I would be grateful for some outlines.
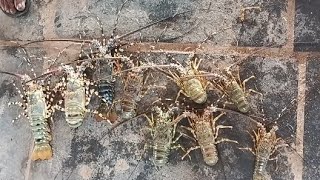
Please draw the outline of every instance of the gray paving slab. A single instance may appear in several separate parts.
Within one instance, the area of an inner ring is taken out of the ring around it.
[[[58,1],[45,1],[32,3],[30,13],[25,17],[18,19],[9,18],[1,15],[2,39],[18,39],[29,40],[55,38],[78,38],[80,33],[85,32],[87,38],[100,37],[100,28],[95,19],[95,15],[101,20],[105,34],[109,37],[115,27],[116,29],[115,33],[120,35],[136,29],[146,24],[174,14],[187,11],[187,13],[170,20],[145,30],[128,38],[130,40],[134,40],[172,42],[201,42],[208,38],[209,43],[221,45],[236,44],[243,46],[274,46],[283,45],[286,41],[286,22],[284,16],[286,9],[286,2],[270,1],[242,1],[236,2],[227,0],[219,2],[213,2],[205,0],[197,1],[181,1],[173,0],[151,1],[127,1],[123,6],[123,1],[76,1],[68,2]],[[241,9],[245,7],[257,7],[261,8],[245,11],[245,19],[243,22],[239,20],[241,13]],[[15,25],[16,29],[12,30],[7,28]],[[121,13],[117,13],[121,8]]]
[[[308,88],[306,92],[306,107],[305,119],[306,117],[305,124],[305,133],[304,140],[305,144],[304,149],[304,157],[305,161],[304,166],[304,179],[316,179],[320,176],[318,168],[319,160],[319,145],[318,147],[319,141],[318,137],[319,124],[317,120],[319,115],[318,114],[319,103],[317,97],[319,97],[319,74],[318,70],[319,64],[317,58],[308,60],[307,69],[307,86]]]
[[[320,49],[320,39],[319,35],[320,30],[319,27],[320,21],[319,19],[320,15],[318,10],[320,6],[320,2],[315,0],[303,1],[305,0],[296,0],[296,8],[295,29],[295,50],[298,51],[319,51]]]
[[[254,160],[254,156],[247,152],[242,152],[236,145],[228,143],[220,144],[218,148],[220,156],[220,162],[212,168],[205,165],[199,150],[191,153],[192,160],[181,161],[181,152],[175,152],[171,155],[168,166],[157,170],[149,160],[150,154],[142,158],[144,144],[146,140],[146,131],[142,129],[146,128],[146,121],[142,119],[133,120],[113,131],[109,131],[110,126],[105,122],[97,122],[91,118],[86,119],[83,125],[75,130],[70,129],[65,122],[62,114],[55,114],[52,126],[54,158],[48,161],[38,161],[31,164],[30,179],[74,179],[89,177],[93,179],[161,179],[165,178],[180,179],[188,178],[193,179],[247,179],[251,177]],[[296,64],[294,60],[276,60],[253,57],[244,62],[241,68],[241,80],[255,74],[256,79],[248,84],[248,88],[256,89],[265,95],[263,105],[267,118],[274,119],[281,110],[285,106],[295,97],[297,85],[296,78]],[[19,148],[18,152],[25,160],[8,157],[4,154],[4,163],[10,160],[21,164],[18,168],[14,164],[12,168],[24,172],[31,144],[31,136],[26,120],[12,125],[10,120],[18,113],[3,113],[6,125],[4,131],[11,135],[16,142],[25,142],[25,148]],[[235,126],[232,131],[223,130],[220,136],[238,140],[241,147],[252,147],[252,140],[246,131],[254,130],[254,125],[249,121],[237,116],[228,115],[220,120],[222,124]],[[273,179],[284,179],[291,178],[290,164],[285,155],[281,155],[277,166],[280,171],[275,171],[275,165],[268,167],[268,171]],[[175,59],[183,64],[188,55],[177,55],[155,54],[144,55],[140,54],[143,60],[161,63]],[[204,59],[202,68],[209,67],[214,69],[213,60],[217,63],[223,65],[236,61],[237,57],[205,56],[199,56]],[[159,76],[156,81],[160,81],[169,88],[169,93],[159,93],[173,99],[178,90],[174,85],[163,76]],[[291,126],[295,126],[292,120],[296,113],[290,111],[288,116],[278,121],[281,132]],[[16,134],[14,126],[21,123],[25,124],[22,131],[30,136],[13,136]],[[17,145],[11,143],[11,138],[1,138],[9,147],[13,148]],[[10,169],[2,169],[4,177],[12,177]],[[217,97],[213,91],[208,104],[214,102]],[[289,130],[287,134],[280,136],[285,139],[295,133]],[[6,55],[16,61],[15,55],[3,53],[2,57]],[[253,96],[252,102],[258,103],[257,96]],[[141,104],[146,104],[151,99],[147,99]],[[185,139],[182,143],[191,146]],[[3,99],[11,97],[6,94]],[[292,89],[292,91],[283,91],[286,89]],[[4,79],[10,78],[5,75]],[[8,131],[9,127],[13,130]]]

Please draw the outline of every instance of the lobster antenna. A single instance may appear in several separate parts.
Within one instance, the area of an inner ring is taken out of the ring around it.
[[[47,76],[50,75],[55,72],[60,70],[60,68],[58,68],[53,70],[52,70],[39,76],[34,78],[27,81],[26,82],[26,83],[39,79]]]
[[[130,174],[128,178],[128,180],[130,180],[131,177],[136,170],[141,161],[140,159],[139,161],[132,172]]]
[[[24,77],[22,75],[9,72],[0,70],[0,74],[1,73],[14,76],[20,78],[21,79]]]
[[[113,30],[112,35],[115,33],[116,27],[118,25],[119,17],[120,14],[125,5],[129,0],[125,0],[122,4],[120,8],[117,13],[117,16],[115,21]]]
[[[234,114],[245,117],[245,118],[250,120],[250,121],[255,123],[256,124],[260,123],[255,120],[254,119],[252,116],[248,115],[246,115],[242,113],[232,110],[221,108],[215,107],[211,107],[213,108],[213,112],[219,111],[224,112],[225,112],[229,113]]]
[[[156,65],[152,64],[150,65],[146,65],[135,67],[134,67],[117,72],[116,72],[113,74],[105,77],[113,76],[125,72],[126,72],[139,69],[143,69],[154,68],[156,66],[158,69],[167,67],[171,67],[173,66],[169,64],[167,65]],[[29,82],[46,76],[52,73],[61,70],[58,68],[50,71],[37,77],[27,81],[25,82]],[[74,64],[75,63],[87,61],[89,59],[82,60],[78,60],[78,59],[76,60],[72,60],[74,61],[65,64],[61,64],[61,66],[66,65]],[[96,60],[98,61],[108,59],[119,59],[119,57],[107,57],[105,58],[100,58],[90,59],[92,60]]]
[[[47,41],[52,42],[68,42],[81,43],[86,42],[84,43],[89,43],[92,41],[88,40],[84,40],[68,39],[44,39],[42,40],[38,40],[30,41],[21,45],[22,46],[26,46],[31,44],[43,42]]]
[[[128,33],[122,35],[117,38],[119,39],[123,38],[140,31],[156,24],[167,20],[175,17],[179,15],[184,14],[188,12],[191,12],[191,10],[190,10],[179,13],[176,13],[173,15],[162,19],[151,23],[138,29],[132,31]],[[32,41],[22,44],[24,46],[36,43],[48,41],[55,42],[68,42],[81,43],[85,42],[86,43],[91,43],[91,40],[86,40],[68,39],[45,39],[41,40],[38,40]]]
[[[120,36],[117,38],[119,39],[123,38],[135,33],[147,28],[159,23],[173,18],[182,14],[184,14],[188,12],[191,12],[191,10],[187,10],[189,11],[185,11],[180,13],[176,13],[173,15],[159,20],[146,25],[140,28],[127,33]]]

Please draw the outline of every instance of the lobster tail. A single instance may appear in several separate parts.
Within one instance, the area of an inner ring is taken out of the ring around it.
[[[263,174],[259,173],[257,173],[255,172],[253,176],[253,180],[266,180],[266,178]]]
[[[210,166],[214,166],[218,161],[218,157],[216,147],[213,145],[207,145],[206,147],[202,147],[201,149],[204,160],[206,164]]]
[[[168,157],[170,152],[170,148],[169,150],[165,149],[161,150],[163,149],[157,149],[153,152],[157,154],[154,155],[154,164],[159,167],[161,167],[165,165],[168,161]]]
[[[101,98],[102,98],[102,102],[103,101],[109,105],[111,105],[112,104],[114,99],[115,86],[115,82],[113,79],[112,81],[106,80],[100,80],[98,87],[98,93]]]
[[[68,117],[67,119],[66,117],[66,120],[68,124],[71,128],[77,128],[81,126],[83,122],[83,119],[81,117],[77,117],[73,118]]]
[[[31,158],[33,161],[38,160],[47,160],[52,158],[52,149],[50,145],[48,144],[36,144],[32,153]]]

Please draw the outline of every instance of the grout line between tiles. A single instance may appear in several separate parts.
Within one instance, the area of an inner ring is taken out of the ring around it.
[[[200,46],[196,43],[159,43],[145,42],[143,43],[134,43],[124,49],[128,52],[143,53],[150,53],[189,54],[194,52],[198,54],[224,55],[245,56],[255,56],[268,57],[278,59],[287,59],[295,56],[299,56],[320,57],[320,52],[293,52],[293,49],[289,47],[276,48],[272,47],[248,47],[226,46],[220,46],[204,44]],[[24,46],[30,48],[46,47],[47,49],[59,51],[58,47],[62,47],[74,44],[75,48],[77,44],[80,48],[81,43],[69,42],[73,40],[69,39],[70,41],[59,41],[61,42],[53,41],[40,42]],[[23,44],[27,43],[27,41],[8,41],[0,40],[0,49],[6,49],[9,47],[17,47],[16,43]],[[67,52],[74,53],[79,53],[79,48],[74,49],[70,48]]]
[[[294,38],[295,20],[295,0],[288,0],[287,7],[286,17],[287,25],[287,37],[288,35],[287,43],[284,47],[291,49],[292,52],[294,48]]]
[[[304,139],[304,125],[305,105],[306,85],[306,62],[307,62],[305,58],[301,59],[300,60],[298,66],[298,85],[297,106],[297,120],[296,118],[297,123],[296,132],[295,147],[296,151],[300,157],[297,163],[299,163],[300,164],[296,164],[295,177],[296,180],[301,180],[303,175],[303,159]]]

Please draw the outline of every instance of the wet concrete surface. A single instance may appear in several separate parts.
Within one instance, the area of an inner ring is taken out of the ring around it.
[[[16,78],[6,75],[0,75],[0,114],[2,119],[0,129],[0,144],[5,144],[0,149],[0,179],[113,179],[117,180],[128,179],[146,180],[161,179],[209,179],[229,180],[238,179],[251,179],[254,165],[254,155],[248,151],[240,150],[241,147],[253,147],[252,135],[257,126],[245,116],[228,113],[219,120],[217,124],[230,125],[234,128],[221,130],[219,137],[237,140],[240,144],[228,143],[218,144],[219,162],[213,167],[205,165],[200,150],[196,150],[190,153],[191,159],[180,160],[184,152],[175,149],[170,156],[168,164],[161,168],[154,167],[151,151],[144,152],[144,146],[148,140],[148,122],[143,118],[135,118],[111,131],[111,125],[104,121],[98,122],[89,113],[83,125],[76,129],[71,129],[66,123],[62,113],[55,113],[51,126],[53,138],[52,144],[54,156],[52,160],[31,162],[29,156],[32,145],[32,135],[27,121],[24,117],[12,124],[12,120],[23,110],[6,106],[9,101],[20,101],[13,85]],[[12,18],[0,14],[0,28],[1,40],[29,40],[67,38],[75,38],[90,39],[102,36],[95,17],[100,19],[106,36],[110,36],[114,27],[116,34],[122,35],[153,21],[181,12],[185,13],[125,38],[126,41],[189,43],[205,42],[211,45],[228,46],[280,47],[288,43],[288,26],[285,15],[288,10],[287,1],[236,1],[227,0],[214,2],[205,0],[197,1],[168,0],[154,1],[139,0],[127,1],[122,8],[123,1],[75,1],[47,0],[33,2],[30,13],[26,17]],[[316,125],[317,109],[316,103],[317,89],[317,59],[309,60],[307,77],[306,120],[304,159],[294,150],[297,121],[296,104],[299,100],[291,103],[298,95],[298,60],[294,58],[275,58],[255,56],[248,56],[240,64],[240,78],[244,80],[252,75],[256,77],[247,83],[247,87],[258,91],[263,94],[263,98],[253,92],[248,98],[254,111],[265,115],[266,123],[275,122],[280,126],[277,134],[290,146],[277,151],[278,161],[269,161],[267,167],[267,179],[294,179],[300,164],[295,161],[304,161],[304,179],[315,179],[319,177],[317,170],[319,162],[316,161],[317,153],[314,146],[317,141],[317,131],[312,128]],[[154,90],[142,99],[138,108],[138,113],[144,112],[158,96],[174,99],[179,89],[165,76],[156,72],[152,72],[154,76],[149,84],[165,85],[166,89]],[[24,54],[14,47],[1,47],[0,53],[2,70],[18,73],[27,73],[31,75],[31,67],[23,60]],[[310,15],[303,9],[306,3],[296,1],[296,17],[295,42],[306,41],[317,37],[317,26],[307,26],[304,22],[310,18],[316,23],[316,12]],[[49,50],[45,43],[36,48],[26,47],[37,75],[44,72],[49,60],[55,59],[64,47],[60,46]],[[202,54],[198,57],[204,59],[199,68],[205,71],[216,72],[239,60],[244,57],[222,54],[212,55]],[[131,57],[146,62],[153,62],[163,64],[177,61],[186,66],[187,54],[150,53],[135,52]],[[221,94],[214,90],[209,90],[209,99],[205,105],[195,105],[182,95],[178,100],[183,103],[181,111],[190,107],[202,108],[215,103]],[[188,148],[196,144],[183,136],[178,142]],[[260,7],[245,12],[245,19],[241,23],[241,7]],[[66,50],[56,62],[69,62],[70,56]],[[306,51],[318,49],[303,46],[296,43],[296,49]],[[74,44],[71,48],[80,48],[80,44]],[[310,36],[308,27],[314,27]],[[116,93],[116,98],[121,98],[121,93]],[[184,120],[180,123],[186,125],[188,121]],[[281,110],[288,108],[283,114]],[[121,13],[117,14],[122,7]]]

